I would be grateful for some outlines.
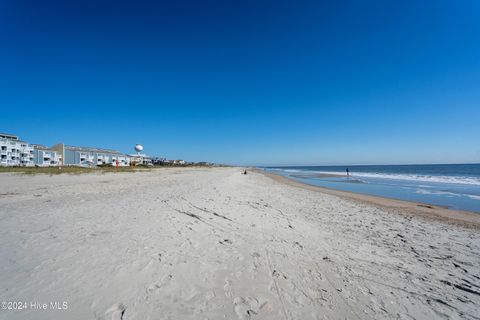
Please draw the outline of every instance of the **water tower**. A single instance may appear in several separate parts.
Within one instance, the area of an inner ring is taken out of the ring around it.
[[[139,144],[136,144],[134,148],[137,153],[137,155],[140,155],[140,152],[143,151],[143,146]]]

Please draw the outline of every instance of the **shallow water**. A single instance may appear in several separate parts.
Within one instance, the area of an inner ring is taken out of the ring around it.
[[[267,171],[285,176],[307,184],[367,194],[444,206],[455,209],[471,211],[480,213],[480,164],[452,164],[448,165],[401,165],[369,166],[349,166],[350,176],[346,177],[346,167],[333,166],[283,167],[274,167],[262,168]]]

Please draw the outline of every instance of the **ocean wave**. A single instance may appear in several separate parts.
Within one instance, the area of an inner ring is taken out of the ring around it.
[[[435,191],[420,189],[419,189],[415,192],[418,194],[423,194],[438,195],[455,196],[464,196],[464,194],[459,194],[451,192],[445,191]]]
[[[438,195],[452,197],[462,196],[463,197],[467,197],[474,200],[480,200],[480,195],[474,195],[461,193],[457,193],[446,191],[436,191],[421,189],[417,189],[416,192],[418,194],[423,194]]]
[[[420,175],[398,174],[389,174],[367,173],[361,173],[359,174],[355,173],[351,176],[356,176],[374,178],[392,179],[399,180],[404,180],[421,182],[442,183],[457,184],[476,185],[480,185],[480,177],[451,176],[444,176]]]
[[[291,169],[284,169],[276,168],[272,168],[268,170],[273,171],[274,171],[290,173],[305,172],[307,172],[303,170]]]
[[[466,185],[475,185],[480,186],[480,177],[459,176],[431,175],[407,174],[381,173],[359,172],[350,172],[350,176],[356,178],[367,178],[382,179],[401,180],[421,182],[435,183],[461,184]],[[320,174],[329,174],[340,175],[345,176],[345,172],[317,171],[306,171],[306,170],[301,173]]]

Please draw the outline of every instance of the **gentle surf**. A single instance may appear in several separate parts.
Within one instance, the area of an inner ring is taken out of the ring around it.
[[[434,165],[386,165],[370,166],[366,165],[358,166],[319,166],[285,167],[273,167],[263,168],[269,172],[279,174],[307,184],[354,192],[386,197],[396,199],[420,202],[456,209],[480,213],[480,164],[436,164]],[[345,175],[347,167],[349,171],[349,176]]]

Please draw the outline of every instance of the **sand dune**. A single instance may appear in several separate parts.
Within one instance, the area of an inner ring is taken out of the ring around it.
[[[258,173],[241,174],[238,168],[213,169],[166,169],[135,173],[45,176],[0,175],[0,293],[2,301],[22,301],[28,304],[26,310],[0,310],[0,319],[316,319],[480,319],[480,235],[478,230],[412,215],[394,214],[380,207],[286,184]],[[42,310],[32,307],[31,302],[68,304],[66,310]]]

